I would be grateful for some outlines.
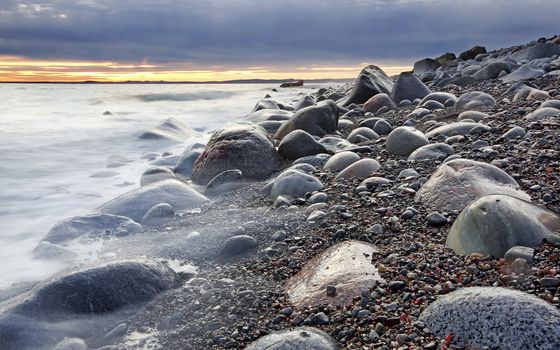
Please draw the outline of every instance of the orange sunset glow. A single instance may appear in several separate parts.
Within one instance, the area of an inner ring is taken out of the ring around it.
[[[196,82],[211,81],[223,81],[241,79],[285,79],[289,78],[304,79],[320,79],[325,78],[342,79],[355,77],[362,67],[369,64],[365,62],[352,66],[309,66],[289,68],[285,67],[237,67],[233,68],[217,66],[205,67],[189,67],[178,64],[170,65],[161,65],[142,62],[136,64],[107,61],[90,61],[33,60],[20,57],[0,56],[0,82],[74,82],[91,81],[108,82],[131,81],[167,81],[171,82],[188,81]],[[391,75],[412,69],[408,66],[384,66],[383,68],[387,74]]]

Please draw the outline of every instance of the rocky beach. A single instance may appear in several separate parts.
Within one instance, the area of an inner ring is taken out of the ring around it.
[[[374,64],[364,68],[353,84],[318,89],[287,101],[274,98],[281,88],[270,90],[242,120],[215,130],[206,144],[194,144],[181,154],[147,154],[156,164],[142,173],[141,186],[101,205],[92,214],[68,218],[53,226],[34,252],[37,260],[63,261],[73,267],[43,282],[17,284],[0,293],[0,349],[74,350],[169,349],[551,349],[560,349],[560,36],[556,36],[490,52],[478,45],[457,55],[450,53],[416,62],[412,71],[390,77]],[[184,140],[199,132],[175,119],[168,119],[139,136],[143,140],[165,139]],[[76,263],[72,246],[76,242],[101,241],[100,260],[93,264]]]

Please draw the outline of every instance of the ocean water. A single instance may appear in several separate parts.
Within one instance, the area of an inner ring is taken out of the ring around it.
[[[289,102],[301,93],[309,93],[316,88],[334,85],[326,83],[270,92],[277,85],[263,84],[214,84],[202,85],[168,84],[79,85],[71,84],[0,84],[0,190],[0,290],[10,287],[13,283],[45,279],[65,266],[33,258],[32,252],[54,223],[71,216],[90,213],[99,205],[123,193],[138,188],[141,173],[150,166],[149,161],[141,156],[146,152],[171,152],[178,155],[193,142],[206,142],[213,130],[229,122],[240,120],[251,111],[257,101],[269,93],[276,99]],[[169,117],[173,117],[200,131],[200,138],[178,143],[156,140],[142,140],[138,138],[141,133],[157,125]],[[123,166],[109,167],[111,157],[125,160]],[[95,247],[79,252],[84,255],[91,255]]]

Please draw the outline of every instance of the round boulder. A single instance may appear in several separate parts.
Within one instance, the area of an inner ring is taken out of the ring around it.
[[[257,241],[253,237],[245,235],[238,235],[229,238],[223,243],[217,256],[221,259],[229,259],[245,255],[250,252],[256,249],[258,245]]]
[[[428,95],[431,91],[426,85],[411,72],[404,72],[400,74],[396,80],[390,95],[393,101],[398,104],[404,100],[412,101],[418,98],[421,99]]]
[[[303,130],[312,135],[321,136],[336,132],[338,124],[338,115],[340,110],[336,104],[330,100],[320,102],[316,105],[307,107],[297,111],[292,118],[284,123],[278,130],[274,136],[274,139],[281,140],[290,133],[295,130]]]
[[[370,65],[362,69],[356,80],[352,89],[345,98],[342,99],[337,103],[341,106],[347,106],[353,103],[356,104],[363,104],[370,98],[375,95],[381,93],[389,94],[393,87],[393,82],[385,73],[382,69],[374,65]]]
[[[312,135],[302,130],[294,130],[284,137],[280,143],[278,149],[279,154],[285,159],[294,160],[306,156],[327,152],[326,148],[315,140]]]
[[[493,108],[496,106],[496,102],[494,98],[490,95],[486,93],[479,91],[472,91],[464,94],[460,96],[455,105],[455,108],[461,110],[476,110]]]
[[[348,135],[347,140],[353,143],[357,143],[359,142],[358,137],[359,136],[368,140],[375,140],[379,139],[379,135],[371,129],[366,127],[360,127],[355,129]]]
[[[335,180],[354,178],[362,179],[366,178],[370,176],[375,172],[379,170],[381,166],[377,160],[367,158],[359,160],[353,163],[343,170],[335,177]]]
[[[360,160],[360,156],[354,152],[348,151],[343,151],[336,154],[329,158],[329,159],[326,163],[323,168],[326,170],[337,171],[342,171],[350,165]]]
[[[425,145],[429,144],[429,142],[425,135],[420,131],[413,127],[405,126],[397,127],[388,135],[386,143],[386,150],[391,155],[405,156],[406,157],[410,155],[416,149]]]
[[[365,102],[363,107],[366,112],[376,113],[384,107],[386,111],[391,110],[398,108],[397,107],[394,101],[390,98],[388,94],[384,93],[380,93],[373,96]]]
[[[408,158],[409,161],[434,160],[442,160],[455,153],[452,147],[446,144],[442,143],[436,143],[434,144],[429,144],[421,147],[412,152]]]
[[[296,170],[286,170],[275,179],[271,188],[271,197],[273,200],[280,196],[293,197],[300,198],[304,197],[306,193],[310,193],[321,190],[323,188],[323,184],[315,177]]]
[[[140,183],[141,186],[145,186],[162,180],[171,179],[175,179],[176,177],[173,171],[166,167],[153,167],[144,171],[141,176]]]

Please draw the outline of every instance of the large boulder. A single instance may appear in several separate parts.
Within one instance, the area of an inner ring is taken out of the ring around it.
[[[99,236],[112,235],[117,236],[126,235],[138,232],[142,229],[142,226],[128,217],[106,214],[93,214],[87,215],[77,216],[62,220],[54,225],[49,231],[43,240],[52,243],[62,243],[83,236]]]
[[[504,288],[488,287],[472,287],[461,289],[441,297],[426,308],[418,318],[438,337],[445,338],[451,333],[453,344],[459,347],[498,348],[505,350],[515,350],[519,349],[534,350],[554,350],[560,348],[560,313],[558,309],[541,299],[527,293]]]
[[[424,185],[418,191],[415,196],[415,201],[420,202],[429,207],[439,210],[462,210],[471,202],[481,197],[492,194],[506,194],[526,200],[530,200],[530,196],[520,190],[516,181],[504,171],[491,164],[465,159],[455,159],[440,165]]]
[[[246,178],[255,179],[264,179],[280,169],[282,160],[267,133],[263,128],[251,123],[238,123],[229,125],[214,132],[202,154],[195,162],[192,174],[192,181],[198,184],[206,185],[210,180],[223,171],[233,169],[240,169]]]
[[[167,140],[179,142],[182,142],[190,138],[199,136],[199,133],[194,130],[178,120],[174,118],[169,118],[151,130],[145,132],[139,136],[140,139],[151,140]]]
[[[325,100],[327,101],[322,101],[316,105],[308,107],[298,110],[292,118],[284,123],[278,130],[274,136],[275,139],[281,140],[290,133],[295,130],[303,130],[312,135],[323,136],[327,134],[337,132],[339,108],[332,100]]]
[[[517,61],[521,61],[525,60],[529,61],[540,58],[551,57],[555,55],[560,55],[560,45],[552,43],[538,43],[526,47],[512,54],[511,57]]]
[[[536,247],[541,244],[544,238],[560,229],[560,217],[552,212],[520,199],[505,195],[490,195],[478,199],[467,206],[455,221],[448,234],[446,244],[458,254],[466,255],[476,253],[498,257],[503,257],[506,252],[514,246]]]
[[[278,148],[278,152],[284,159],[294,160],[306,156],[322,153],[326,153],[327,149],[321,144],[314,139],[312,135],[303,130],[294,130],[284,137],[280,143]]]
[[[455,104],[455,108],[461,110],[476,110],[493,108],[496,106],[496,102],[494,98],[490,95],[486,93],[479,91],[472,91],[461,95]]]
[[[97,208],[101,213],[124,216],[128,217],[136,221],[141,221],[146,212],[159,203],[168,203],[177,210],[197,208],[208,200],[206,197],[195,190],[185,183],[178,180],[163,180],[150,185],[145,186],[124,194],[104,204]]]
[[[315,105],[315,101],[316,102],[311,96],[307,95],[304,96],[297,100],[293,103],[294,110],[296,110],[296,111],[304,108],[307,107]]]
[[[460,59],[465,60],[474,59],[478,54],[482,54],[486,53],[486,51],[485,47],[479,46],[474,46],[474,47],[461,53],[459,56]]]
[[[407,157],[416,149],[425,145],[429,144],[429,142],[425,135],[414,127],[402,126],[397,128],[396,128],[388,135],[386,143],[386,150],[391,155],[405,156]]]
[[[413,101],[418,98],[422,99],[430,93],[431,91],[426,85],[411,72],[402,72],[396,80],[390,95],[393,101],[397,104],[404,100]]]
[[[560,119],[560,110],[555,108],[549,107],[542,107],[535,110],[527,115],[523,118],[525,121],[534,122],[555,122],[557,123]]]
[[[425,74],[426,73],[432,73],[442,65],[436,60],[430,58],[426,58],[421,60],[414,63],[413,68],[413,73],[416,75],[421,76]]]
[[[185,178],[189,178],[191,177],[194,164],[198,158],[202,153],[202,149],[186,149],[183,153],[178,160],[173,170],[175,174]]]
[[[350,305],[355,297],[360,296],[362,291],[368,290],[382,280],[375,267],[372,263],[372,255],[379,252],[375,246],[368,243],[357,241],[346,241],[333,246],[309,261],[298,274],[289,279],[286,285],[286,290],[291,302],[297,307],[311,307],[330,304],[340,306]],[[328,293],[326,288],[331,286],[335,287],[335,293]]]
[[[442,143],[435,143],[433,144],[429,144],[416,149],[416,150],[409,155],[408,160],[409,161],[437,160],[442,160],[455,153],[452,147],[446,144]]]
[[[64,317],[70,314],[99,314],[113,311],[126,306],[148,301],[164,290],[177,287],[179,283],[178,275],[166,265],[148,260],[116,261],[99,266],[70,273],[37,285],[21,303],[14,306],[11,311],[16,314],[26,315],[43,318],[55,318]]]
[[[338,104],[342,106],[347,106],[353,103],[356,104],[363,104],[371,97],[379,93],[384,93],[389,94],[393,87],[393,82],[385,73],[385,72],[375,65],[371,65],[362,69],[355,82],[353,89],[349,92],[347,96],[339,101]]]
[[[279,196],[300,198],[304,197],[306,193],[311,193],[322,189],[323,185],[316,177],[297,170],[289,169],[280,174],[274,181],[271,188],[271,197],[274,201]]]
[[[523,65],[511,73],[504,76],[500,79],[505,82],[511,82],[526,79],[532,78],[536,78],[542,76],[546,73],[543,69],[534,65],[529,63]]]
[[[244,349],[246,350],[337,350],[338,348],[335,341],[327,334],[317,329],[309,327],[301,327],[290,330],[284,330],[271,333],[257,340]]]
[[[388,94],[384,93],[380,93],[373,96],[364,103],[363,108],[366,112],[377,113],[382,110],[385,111],[393,110],[397,108],[396,104],[393,101]]]
[[[282,110],[274,109],[262,109],[251,113],[242,118],[246,121],[254,123],[258,123],[266,121],[284,121],[288,120],[295,114],[291,111]]]
[[[502,62],[492,62],[482,68],[473,74],[472,73],[472,77],[479,81],[492,79],[496,79],[500,74],[503,70],[506,73],[510,73],[511,71],[509,67],[506,63]]]

